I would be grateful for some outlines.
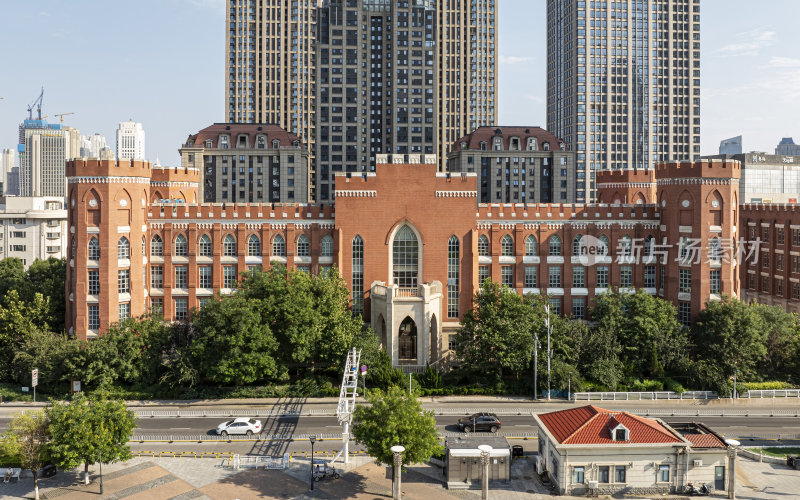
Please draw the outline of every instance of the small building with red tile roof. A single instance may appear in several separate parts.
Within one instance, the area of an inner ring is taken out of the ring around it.
[[[704,425],[696,423],[680,424],[678,429],[658,419],[647,418],[631,413],[588,405],[534,416],[539,429],[539,453],[536,465],[537,472],[547,475],[561,494],[612,494],[622,492],[636,494],[658,494],[682,492],[688,483],[713,485],[717,490],[725,489],[727,447],[723,438]]]

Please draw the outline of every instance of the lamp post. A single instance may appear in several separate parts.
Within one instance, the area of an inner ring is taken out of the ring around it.
[[[102,467],[102,451],[98,450],[99,457],[99,461],[100,481],[99,479],[100,485],[100,495],[104,494],[103,484]]]
[[[391,450],[393,454],[393,500],[399,500],[402,498],[401,487],[402,454],[406,449],[400,445],[391,446]]]
[[[481,445],[477,447],[481,452],[482,476],[482,485],[481,500],[488,500],[489,480],[489,472],[490,454],[492,450],[492,447],[488,445]]]
[[[737,448],[742,444],[738,441],[733,439],[726,439],[725,442],[728,446],[729,467],[728,473],[729,477],[728,484],[728,498],[731,500],[735,500],[735,487],[736,465],[736,460]]]
[[[310,489],[314,491],[314,461],[313,463],[314,457],[314,445],[316,440],[316,436],[312,435],[309,439],[311,444],[311,455],[310,466],[311,472],[310,485]]]
[[[547,400],[550,401],[551,396],[550,391],[551,393],[551,335],[550,312],[550,307],[549,302],[545,307],[547,315],[546,319],[547,339],[547,365],[548,385]]]

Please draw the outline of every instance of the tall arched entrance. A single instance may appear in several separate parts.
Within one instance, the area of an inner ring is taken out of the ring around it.
[[[398,337],[398,359],[401,364],[415,364],[417,357],[417,325],[411,317],[406,317],[400,325]]]

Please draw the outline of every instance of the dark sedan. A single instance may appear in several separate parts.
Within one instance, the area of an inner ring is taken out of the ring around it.
[[[488,431],[494,433],[498,431],[501,428],[502,424],[499,418],[493,413],[477,413],[470,416],[460,418],[458,421],[458,427],[462,430],[467,433],[474,431]]]

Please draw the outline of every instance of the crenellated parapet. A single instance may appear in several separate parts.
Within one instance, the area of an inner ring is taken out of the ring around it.
[[[674,183],[691,179],[701,179],[704,181],[709,181],[723,179],[734,179],[738,180],[741,176],[741,164],[739,161],[727,159],[701,159],[703,160],[681,162],[677,163],[665,163],[656,165],[655,169],[658,185]]]
[[[108,160],[77,158],[66,162],[66,177],[95,178],[109,177],[114,178],[129,177],[150,178],[152,170],[150,162],[142,160]]]

